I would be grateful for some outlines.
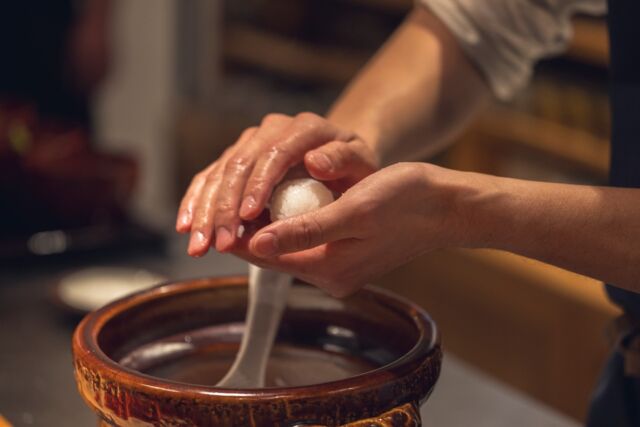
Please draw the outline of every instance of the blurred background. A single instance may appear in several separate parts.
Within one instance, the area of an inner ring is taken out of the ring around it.
[[[176,206],[192,175],[214,159],[247,127],[255,124],[267,113],[325,112],[349,80],[400,23],[412,6],[411,0],[143,0],[128,2],[121,0],[55,1],[10,3],[0,15],[0,159],[0,412],[16,425],[70,425],[60,421],[71,414],[91,419],[74,390],[68,351],[70,335],[83,309],[61,299],[59,289],[67,272],[94,266],[128,268],[127,274],[148,280],[245,272],[245,263],[217,254],[196,262],[185,257],[186,242],[172,232]],[[608,350],[604,327],[617,313],[596,281],[500,251],[457,251],[429,254],[380,279],[379,283],[423,305],[440,325],[448,358],[441,383],[425,410],[425,425],[522,425],[523,413],[534,425],[569,426],[584,420],[591,391]],[[492,105],[450,149],[430,161],[458,169],[540,180],[605,184],[608,167],[607,43],[605,21],[579,16],[574,23],[575,37],[566,55],[540,64],[532,84],[512,102]]]

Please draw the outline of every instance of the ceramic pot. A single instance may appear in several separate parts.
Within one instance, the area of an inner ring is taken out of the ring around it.
[[[335,299],[308,285],[297,284],[293,287],[268,367],[267,388],[235,390],[214,387],[230,366],[240,342],[246,308],[247,282],[245,277],[227,277],[169,283],[126,297],[87,315],[75,331],[73,345],[75,376],[80,393],[86,402],[97,414],[102,426],[249,426],[253,427],[336,426],[421,426],[418,409],[432,391],[439,374],[442,354],[435,324],[422,309],[385,291],[368,286],[348,299]]]

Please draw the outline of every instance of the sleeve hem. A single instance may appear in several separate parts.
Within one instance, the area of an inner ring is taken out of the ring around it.
[[[456,9],[452,2],[443,1],[419,0],[418,5],[429,9],[451,32],[468,58],[480,71],[495,97],[500,100],[505,101],[509,100],[530,81],[532,62],[521,64],[515,72],[510,65],[506,63],[495,47],[495,43],[483,36],[474,25],[465,15]]]

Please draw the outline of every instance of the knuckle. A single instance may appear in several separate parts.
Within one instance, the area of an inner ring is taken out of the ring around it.
[[[354,160],[361,157],[360,154],[356,151],[357,149],[353,147],[350,143],[344,142],[340,142],[337,147],[336,152],[346,159],[350,160]]]
[[[210,222],[210,217],[207,213],[202,211],[203,210],[198,210],[194,215],[192,226],[192,232],[199,232],[204,233],[207,229]]]
[[[237,167],[245,167],[251,164],[251,159],[248,155],[237,154],[232,156],[227,164],[229,164],[233,165]]]
[[[314,113],[307,112],[303,112],[296,116],[296,120],[299,127],[305,131],[313,131],[323,127],[327,124],[326,120],[320,116]]]
[[[326,154],[337,167],[340,167],[348,164],[352,157],[353,153],[351,150],[342,143],[336,143],[327,150]]]
[[[207,177],[203,177],[204,183],[207,185],[213,185],[219,183],[220,179],[220,174],[216,173],[211,173],[207,175],[205,176]]]
[[[354,209],[354,213],[355,221],[360,222],[365,222],[369,225],[371,225],[371,221],[373,221],[375,217],[375,213],[378,207],[376,202],[372,201],[364,201],[364,202],[357,204]]]
[[[232,202],[226,198],[219,198],[216,202],[215,208],[216,212],[216,216],[220,215],[224,215],[228,214],[233,213],[234,209],[234,206]]]
[[[258,128],[255,126],[245,129],[240,136],[240,140],[243,140],[250,137],[252,134],[256,132]]]
[[[192,226],[192,232],[203,232],[206,230],[209,223],[209,215],[201,209],[197,209],[194,215]]]
[[[314,113],[306,112],[296,115],[295,126],[295,130],[294,135],[299,136],[303,134],[309,135],[312,134],[316,139],[320,139],[323,142],[328,142],[330,138],[334,138],[335,134],[333,126],[324,118]]]
[[[235,173],[240,172],[240,173],[244,172],[250,168],[252,164],[252,159],[248,156],[240,154],[235,154],[237,155],[233,155],[225,165],[225,173]]]
[[[269,124],[280,123],[288,119],[288,116],[284,114],[278,113],[270,113],[266,115],[265,115],[262,120],[262,124],[269,125]]]
[[[311,216],[305,220],[301,220],[298,225],[299,231],[295,236],[296,240],[295,243],[297,248],[309,248],[317,241],[323,241],[323,237],[324,233],[322,225],[317,220],[314,216]]]
[[[301,122],[316,123],[317,123],[324,120],[318,115],[314,113],[310,112],[302,112],[296,115],[296,119]]]
[[[268,188],[271,181],[264,175],[259,175],[261,176],[256,176],[251,178],[247,184],[246,188],[248,192],[257,192],[259,193],[264,191]]]
[[[230,157],[235,150],[236,150],[237,146],[236,144],[226,147],[220,156],[217,162],[223,162]]]
[[[278,159],[285,163],[289,163],[293,161],[294,157],[292,150],[283,144],[279,144],[272,147],[266,157],[272,159],[270,158]]]
[[[195,175],[194,176],[191,181],[191,186],[198,186],[207,181],[208,175],[203,172],[200,172]]]

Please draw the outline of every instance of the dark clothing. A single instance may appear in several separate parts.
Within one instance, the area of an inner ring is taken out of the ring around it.
[[[610,0],[609,5],[609,19],[611,54],[611,85],[612,131],[610,185],[618,187],[640,187],[640,3],[636,0]],[[635,293],[608,286],[607,289],[611,298],[629,312],[640,318],[640,295]]]
[[[610,83],[612,118],[611,164],[610,185],[617,187],[640,187],[640,0],[609,0],[609,25],[611,52]],[[587,424],[590,427],[640,427],[640,377],[625,369],[624,353],[617,347],[604,370],[599,386],[595,390]],[[612,300],[618,304],[632,317],[640,320],[640,294],[626,291],[607,284],[607,290]],[[640,333],[637,326],[634,334]]]
[[[626,376],[624,370],[624,362],[622,354],[617,351],[612,354],[606,365],[593,395],[587,423],[587,427],[638,427],[638,398],[640,391],[640,382]]]
[[[41,114],[86,123],[88,122],[89,112],[87,100],[73,89],[67,71],[69,34],[74,21],[73,0],[15,0],[3,2],[0,8],[0,57],[0,99],[16,100],[35,104]]]
[[[612,126],[611,161],[610,184],[617,187],[640,187],[640,2],[636,0],[611,0],[609,6],[609,20],[611,52],[611,92]],[[609,286],[608,291],[612,299],[626,309],[640,317],[640,295]]]

